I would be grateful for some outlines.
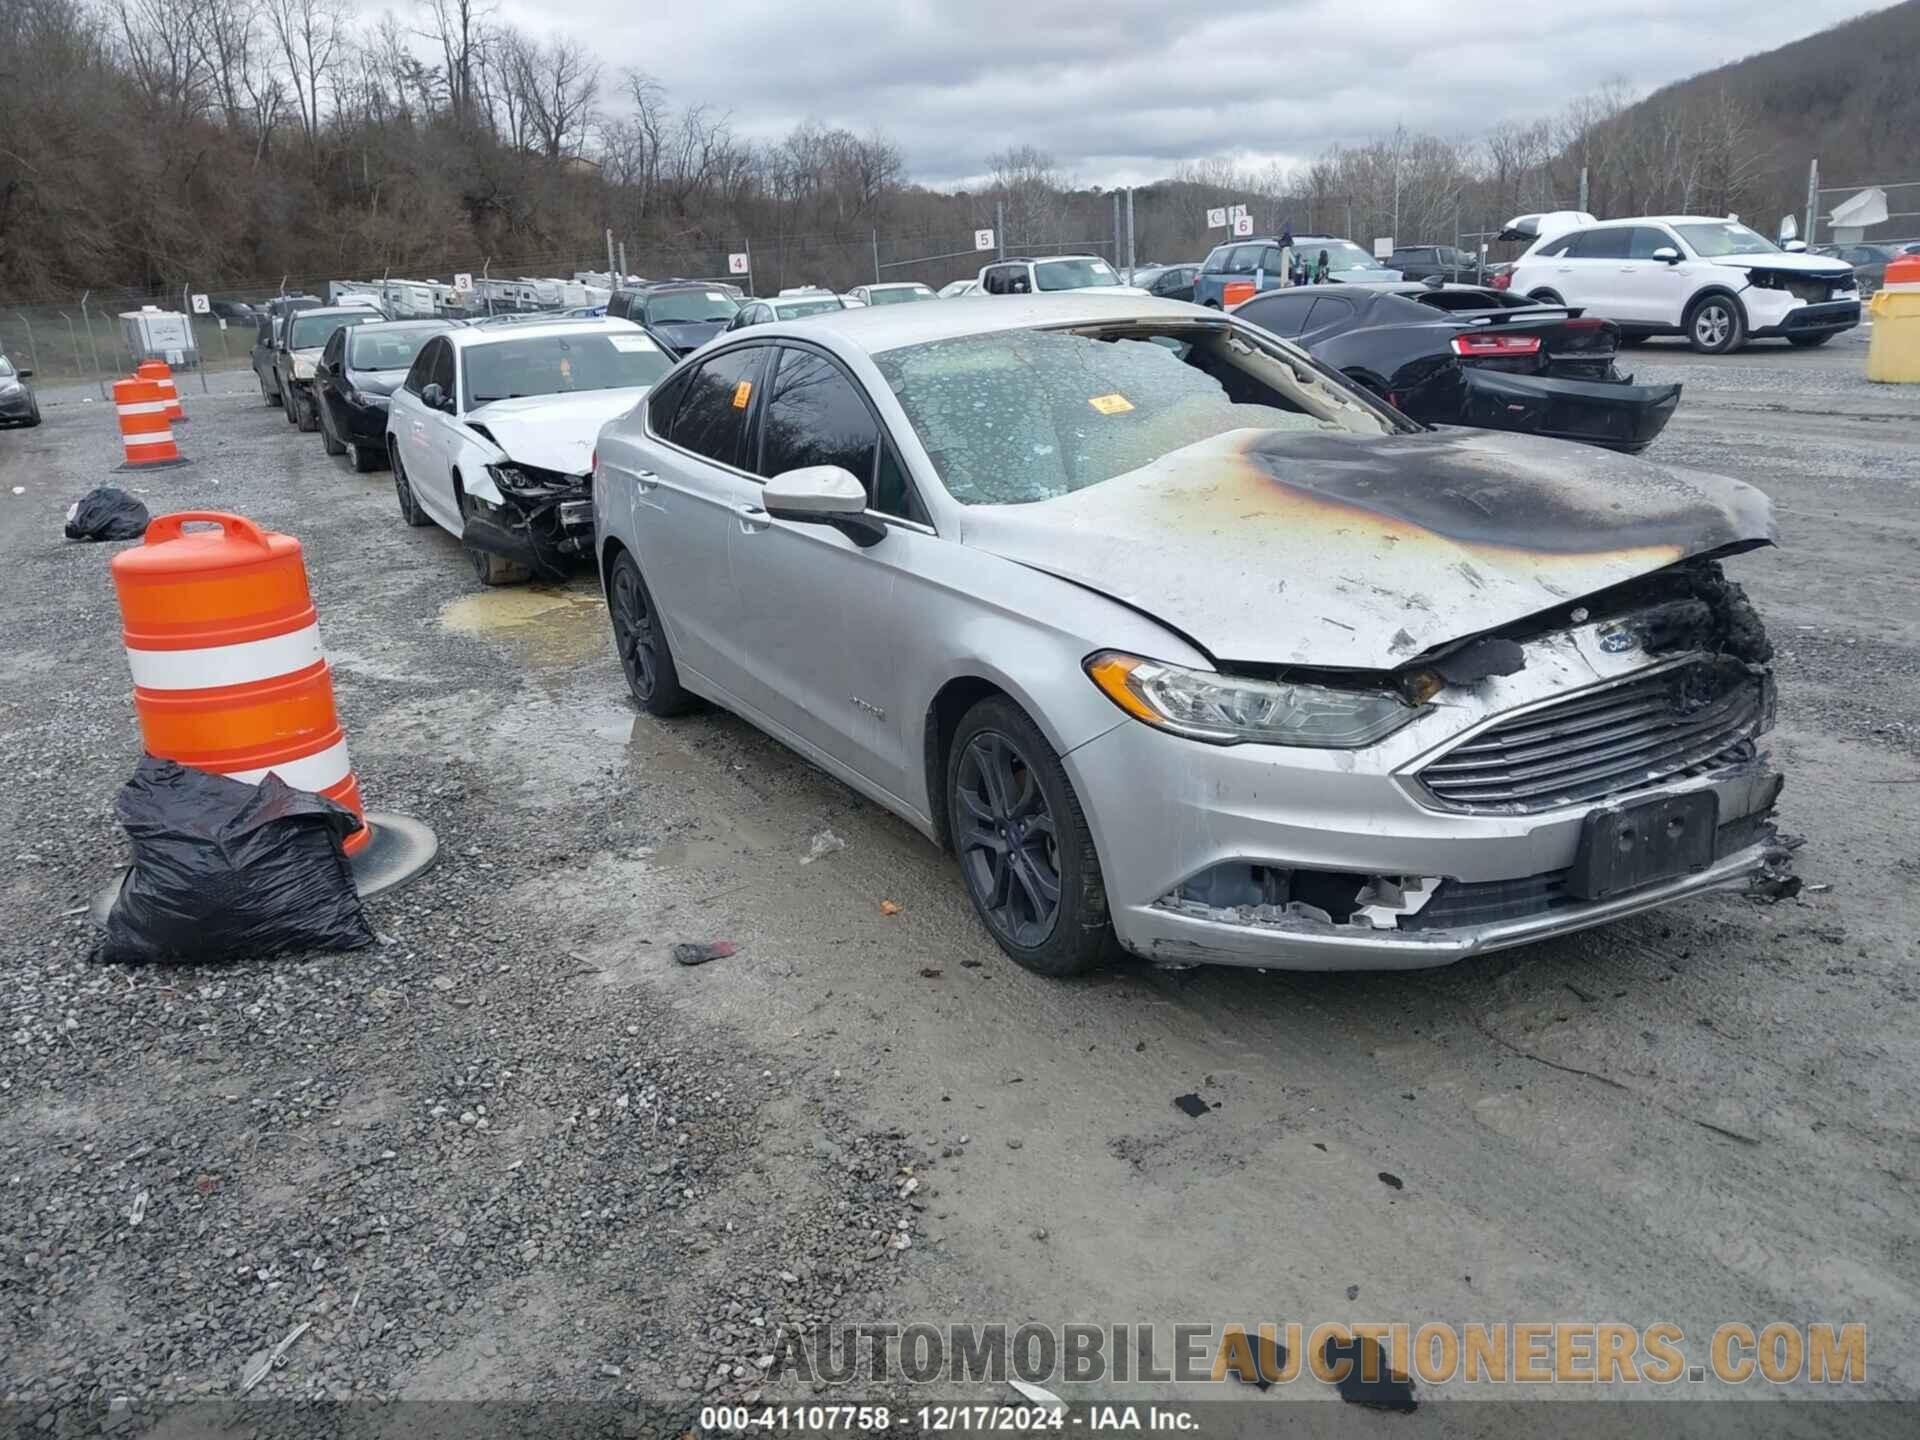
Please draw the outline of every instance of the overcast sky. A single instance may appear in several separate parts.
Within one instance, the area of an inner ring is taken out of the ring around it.
[[[981,175],[991,152],[1026,141],[1046,149],[1080,182],[1108,185],[1150,181],[1190,156],[1308,161],[1333,142],[1361,142],[1396,126],[1470,138],[1501,119],[1536,119],[1611,78],[1644,90],[1804,36],[1873,7],[1854,0],[1616,0],[1572,5],[1536,0],[1243,0],[1231,5],[1144,0],[715,0],[657,6],[608,6],[593,0],[506,0],[501,13],[537,36],[560,26],[591,37],[611,83],[627,65],[653,73],[677,101],[706,100],[731,111],[739,132],[771,140],[804,118],[865,132],[879,126],[902,147],[913,179],[942,187]]]

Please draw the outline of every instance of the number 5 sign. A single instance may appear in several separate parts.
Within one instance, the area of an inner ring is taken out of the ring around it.
[[[996,248],[995,234],[994,229],[978,229],[974,233],[974,243],[976,251],[988,251]]]

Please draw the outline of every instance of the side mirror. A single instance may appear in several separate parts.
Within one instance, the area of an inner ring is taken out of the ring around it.
[[[446,402],[447,398],[443,389],[438,383],[428,383],[421,392],[421,401],[427,408],[438,411],[446,409]]]
[[[866,489],[856,477],[840,466],[825,465],[804,467],[780,473],[765,484],[762,504],[771,517],[797,523],[831,525],[863,548],[876,544],[886,536],[886,526],[868,515]]]
[[[1670,265],[1678,265],[1682,258],[1678,250],[1670,246],[1662,246],[1652,252],[1652,258]]]
[[[15,372],[16,376],[21,379],[30,379],[35,374],[34,370],[27,368],[17,368]]]
[[[1796,239],[1788,239],[1782,243],[1781,248],[1785,253],[1805,253],[1808,247],[1804,241]]]

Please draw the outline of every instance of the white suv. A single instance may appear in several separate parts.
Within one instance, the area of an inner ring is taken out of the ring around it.
[[[1663,216],[1608,221],[1556,233],[1534,244],[1512,267],[1510,289],[1550,303],[1564,303],[1618,323],[1623,343],[1636,343],[1654,334],[1684,334],[1697,352],[1729,353],[1753,338],[1780,337],[1797,346],[1816,346],[1860,322],[1860,293],[1852,267],[1828,257],[1783,250],[1737,221],[1694,216]]]
[[[984,266],[978,274],[979,293],[990,295],[1021,295],[1044,292],[1102,290],[1115,294],[1146,295],[1146,290],[1124,284],[1112,266],[1101,257],[1089,255],[1063,255],[1054,257],[1009,259]]]

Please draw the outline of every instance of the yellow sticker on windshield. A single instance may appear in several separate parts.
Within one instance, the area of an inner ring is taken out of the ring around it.
[[[738,382],[733,393],[732,402],[733,408],[742,409],[747,408],[752,390],[752,381],[743,380]]]
[[[1118,392],[1090,398],[1088,403],[1098,412],[1104,415],[1111,415],[1129,412],[1136,408]]]

